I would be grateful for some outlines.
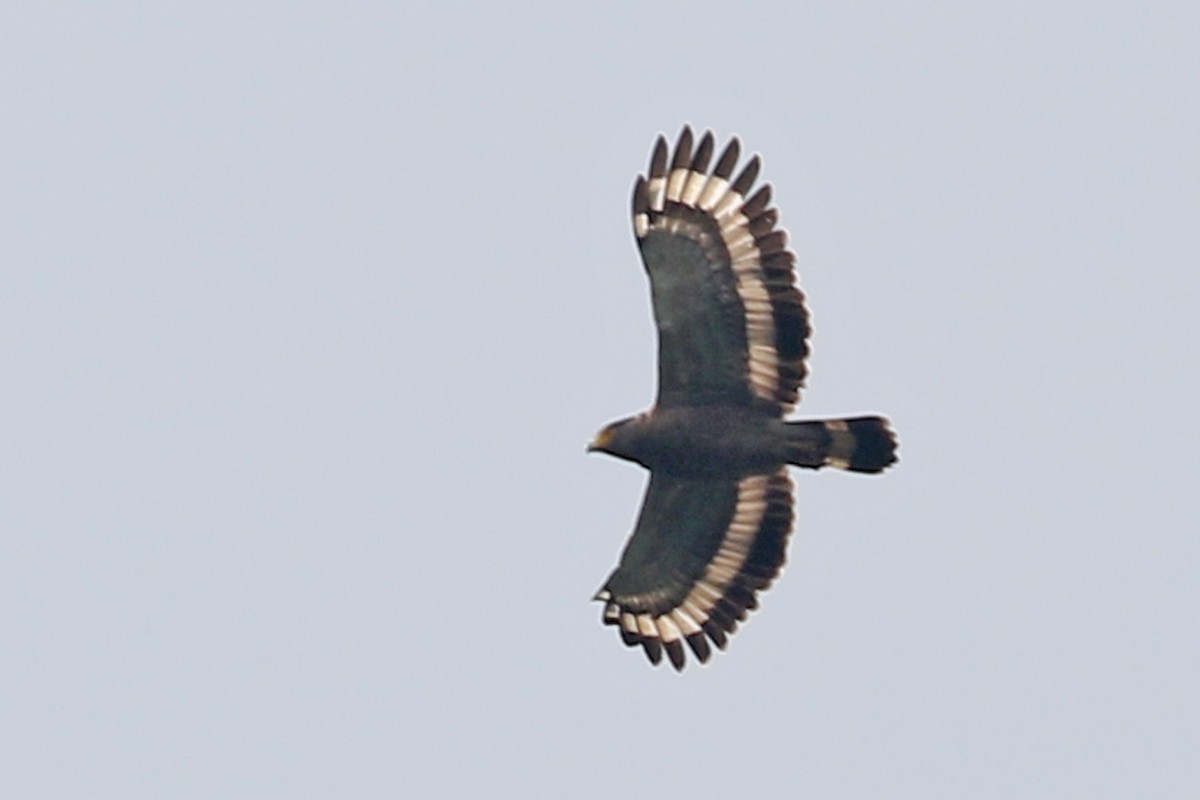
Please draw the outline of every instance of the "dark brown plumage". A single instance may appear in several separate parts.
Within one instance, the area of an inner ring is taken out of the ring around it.
[[[710,643],[721,649],[783,566],[793,515],[789,464],[816,469],[827,465],[858,472],[879,472],[895,461],[895,440],[884,418],[872,416],[817,421],[785,421],[805,379],[809,320],[803,297],[795,284],[794,259],[765,183],[751,195],[761,165],[755,155],[731,181],[741,148],[736,137],[726,146],[712,171],[713,136],[706,132],[697,145],[686,126],[672,154],[661,135],[654,146],[648,177],[637,178],[632,203],[634,229],[650,283],[659,342],[657,402],[651,411],[607,425],[588,448],[639,463],[651,472],[639,519],[618,566],[595,598],[605,603],[603,622],[616,626],[626,645],[640,646],[655,665],[665,653],[677,671],[685,665],[684,643],[702,663],[711,656]]]

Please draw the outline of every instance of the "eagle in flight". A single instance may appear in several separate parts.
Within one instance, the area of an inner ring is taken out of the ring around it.
[[[721,650],[784,564],[793,517],[792,482],[786,465],[877,473],[895,462],[896,440],[884,418],[873,416],[787,422],[805,379],[809,317],[795,277],[794,261],[767,183],[755,187],[761,164],[756,155],[733,177],[741,146],[734,137],[710,169],[715,143],[710,131],[695,144],[691,128],[684,126],[672,154],[661,135],[655,143],[648,176],[638,176],[632,198],[633,227],[650,284],[658,338],[658,396],[652,409],[605,426],[587,448],[641,464],[651,472],[640,514],[618,565],[594,599],[603,602],[602,622],[616,627],[625,645],[642,648],[653,665],[661,662],[664,652],[676,671],[685,667],[684,643],[702,664],[711,657],[710,643]]]

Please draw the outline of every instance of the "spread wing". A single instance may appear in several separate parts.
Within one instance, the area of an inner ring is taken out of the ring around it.
[[[639,176],[633,195],[634,228],[650,282],[659,339],[659,378],[658,405],[765,404],[784,414],[796,403],[804,377],[809,321],[802,294],[795,286],[794,254],[788,250],[786,232],[777,226],[778,212],[770,207],[771,185],[764,184],[751,194],[761,164],[755,155],[731,182],[741,146],[733,138],[710,173],[709,163],[713,154],[713,135],[706,132],[693,153],[693,132],[685,126],[668,165],[668,147],[660,135],[654,148],[648,177]]]
[[[660,663],[664,649],[676,670],[684,668],[684,641],[703,664],[710,656],[709,640],[721,649],[747,613],[757,607],[756,593],[770,585],[784,563],[792,519],[791,481],[785,468],[776,473],[741,478],[686,479],[652,472],[639,519],[617,567],[595,599],[606,602],[602,621],[618,627],[622,640],[629,646],[642,646],[652,663]]]

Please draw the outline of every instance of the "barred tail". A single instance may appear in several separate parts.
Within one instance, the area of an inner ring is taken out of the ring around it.
[[[787,439],[787,460],[789,464],[816,469],[825,466],[859,472],[875,473],[881,471],[896,461],[896,439],[885,418],[871,416],[844,419],[790,422],[786,423]]]

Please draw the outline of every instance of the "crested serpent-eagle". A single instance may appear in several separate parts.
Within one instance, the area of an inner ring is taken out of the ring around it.
[[[651,410],[603,427],[588,448],[641,464],[651,472],[640,514],[619,563],[595,599],[603,602],[602,622],[616,626],[625,645],[642,647],[652,663],[659,664],[664,653],[677,671],[685,665],[684,643],[702,664],[710,658],[712,644],[721,649],[782,568],[792,521],[792,484],[786,465],[877,473],[895,462],[896,441],[885,419],[877,416],[786,422],[805,378],[809,320],[803,296],[795,284],[794,260],[766,183],[754,188],[761,164],[756,155],[733,177],[741,149],[737,137],[731,140],[710,170],[715,144],[710,131],[696,143],[689,127],[684,127],[672,154],[661,135],[655,143],[648,175],[637,177],[632,200],[633,227],[650,282],[658,339],[658,396]]]

